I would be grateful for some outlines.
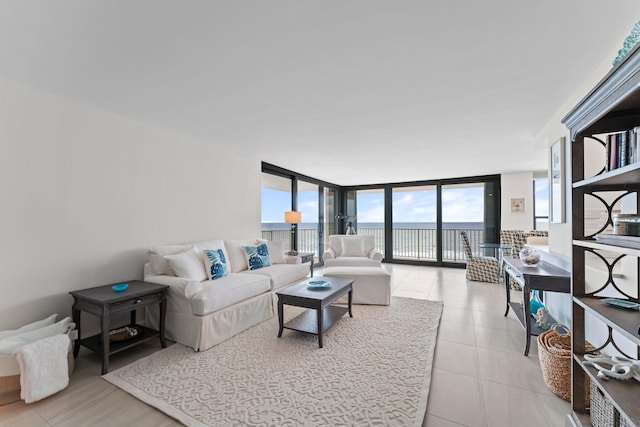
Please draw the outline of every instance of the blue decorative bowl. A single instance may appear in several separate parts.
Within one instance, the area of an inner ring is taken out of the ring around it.
[[[121,284],[113,285],[112,288],[115,292],[120,292],[125,291],[128,287],[129,285],[126,283]]]
[[[330,287],[332,283],[322,280],[312,280],[308,282],[308,287],[311,289],[325,289]]]

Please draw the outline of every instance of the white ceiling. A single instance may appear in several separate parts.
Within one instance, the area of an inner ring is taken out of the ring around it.
[[[534,143],[534,137],[568,97],[602,61],[615,58],[616,51],[639,17],[637,0],[549,0],[527,1],[499,0],[399,0],[247,1],[85,0],[1,0],[0,5],[0,76],[155,126],[204,140],[316,178],[343,185],[407,181],[547,169],[547,148]]]

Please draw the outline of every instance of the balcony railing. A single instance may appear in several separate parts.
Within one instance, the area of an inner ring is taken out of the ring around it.
[[[399,228],[393,230],[393,239],[394,243],[393,258],[402,259],[427,260],[435,261],[437,257],[437,249],[436,244],[437,230],[424,228]],[[474,256],[484,255],[484,250],[478,246],[484,242],[484,229],[454,228],[456,229],[443,229],[443,262],[465,262],[466,258],[459,231],[466,231],[469,238]],[[298,250],[302,252],[309,252],[318,253],[318,234],[316,228],[298,228]],[[376,248],[384,253],[384,228],[366,228],[360,227],[357,234],[374,236]],[[290,241],[291,234],[290,229],[280,229],[262,230],[262,238],[269,240],[285,240]]]

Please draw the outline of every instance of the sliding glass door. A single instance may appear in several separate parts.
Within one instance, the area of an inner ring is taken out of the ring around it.
[[[465,231],[469,239],[473,253],[483,255],[478,245],[488,240],[485,237],[485,183],[467,183],[467,184],[442,185],[442,222],[443,262],[460,262],[465,260],[464,249],[461,242],[461,231]]]
[[[371,190],[357,190],[356,195],[356,215],[357,233],[363,235],[370,235],[374,236],[375,242],[375,248],[384,253],[385,237],[385,196],[384,189],[373,189]]]
[[[500,199],[499,178],[485,180],[479,179],[475,182],[464,182],[448,183],[444,181],[428,185],[404,186],[391,186],[390,191],[392,221],[387,220],[387,238],[392,241],[386,244],[386,260],[398,262],[422,262],[438,265],[458,265],[465,262],[465,255],[461,240],[461,231],[465,231],[469,237],[473,252],[478,255],[484,254],[478,245],[484,242],[497,242],[500,218]]]
[[[302,222],[298,227],[298,250],[302,252],[311,252],[317,255],[320,249],[319,242],[321,241],[320,236],[321,227],[319,203],[319,187],[318,185],[302,181],[298,181],[297,201],[298,211],[301,212]]]
[[[392,189],[392,251],[394,259],[437,261],[437,188],[434,184],[425,186],[397,187]]]

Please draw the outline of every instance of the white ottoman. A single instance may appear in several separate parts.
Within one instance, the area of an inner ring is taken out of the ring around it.
[[[352,303],[357,304],[390,305],[391,288],[390,283],[391,275],[381,267],[358,267],[342,266],[340,267],[328,267],[323,270],[322,275],[328,277],[347,278],[353,280],[353,298]]]

